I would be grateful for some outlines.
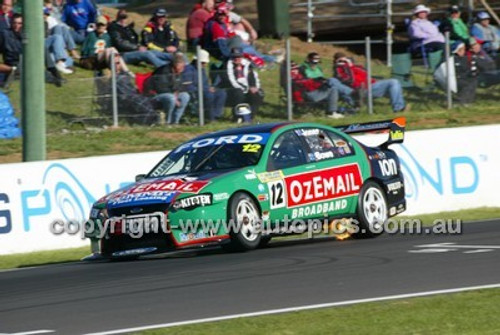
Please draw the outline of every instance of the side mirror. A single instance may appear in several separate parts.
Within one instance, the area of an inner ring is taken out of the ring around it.
[[[135,180],[137,182],[139,182],[145,179],[146,175],[147,174],[138,174],[140,175],[136,175]]]

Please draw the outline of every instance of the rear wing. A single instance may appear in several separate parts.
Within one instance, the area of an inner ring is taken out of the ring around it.
[[[363,123],[359,123],[348,125],[335,127],[339,130],[347,134],[375,133],[389,133],[389,137],[387,141],[380,145],[380,147],[385,148],[392,144],[397,143],[403,143],[406,124],[406,117],[399,117],[392,120],[379,121],[373,122]]]

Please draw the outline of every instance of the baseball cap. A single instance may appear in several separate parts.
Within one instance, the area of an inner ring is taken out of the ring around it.
[[[243,54],[243,52],[242,48],[233,48],[231,51],[231,58],[236,58],[245,56]]]
[[[462,42],[457,42],[452,45],[452,53],[457,53],[460,48],[465,47],[465,44]]]
[[[225,3],[221,3],[223,4],[218,5],[216,9],[216,13],[219,14],[223,14],[227,15],[229,12],[229,10]]]
[[[480,20],[490,19],[490,15],[486,12],[482,11],[477,14],[477,18]]]
[[[200,62],[203,63],[209,63],[210,61],[210,55],[206,50],[202,49],[200,51]],[[196,54],[193,58],[193,59],[197,59],[197,58]]]
[[[162,8],[159,8],[155,10],[154,15],[154,16],[159,17],[166,17],[167,15],[167,13],[166,9]]]
[[[96,21],[97,24],[107,25],[108,24],[108,20],[103,16],[99,16]]]
[[[413,12],[413,14],[417,14],[423,12],[429,13],[431,12],[430,8],[422,4],[420,4],[416,6]]]
[[[459,13],[461,12],[459,7],[456,5],[454,5],[450,7],[449,10],[450,13]]]

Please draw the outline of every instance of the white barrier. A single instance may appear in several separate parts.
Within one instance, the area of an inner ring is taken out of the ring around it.
[[[87,217],[92,203],[105,194],[133,181],[135,175],[149,171],[166,152],[121,155],[54,161],[0,165],[0,254],[4,254],[75,247],[89,244],[78,236],[56,236],[50,233],[48,225],[56,219],[69,220],[83,220]],[[500,188],[500,158],[498,147],[500,143],[500,125],[430,130],[407,132],[404,145],[393,145],[400,157],[405,178],[408,206],[406,214],[411,215],[489,206],[500,206],[497,193]],[[363,142],[378,140],[377,138],[364,136],[360,138]]]

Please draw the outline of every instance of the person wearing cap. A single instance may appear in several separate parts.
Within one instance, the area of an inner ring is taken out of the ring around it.
[[[451,49],[455,66],[455,73],[457,84],[457,93],[455,98],[460,104],[465,105],[472,103],[475,99],[478,80],[478,70],[477,63],[475,58],[469,58],[466,53],[466,45],[462,42],[456,42],[452,45]]]
[[[185,56],[181,53],[174,53],[173,62],[156,69],[151,76],[150,83],[146,83],[147,91],[156,93],[154,100],[162,106],[167,116],[167,123],[170,124],[180,124],[179,123],[190,100],[190,95],[183,86],[183,74],[186,65]]]
[[[142,40],[142,44],[151,50],[170,53],[177,53],[179,46],[179,38],[177,34],[170,23],[167,18],[167,11],[163,8],[158,8],[154,13],[153,17],[148,21],[141,34]]]
[[[441,24],[439,28],[442,33],[449,32],[450,34],[450,40],[454,42],[456,41],[460,41],[468,45],[470,37],[469,30],[467,26],[463,21],[460,16],[461,16],[460,7],[454,5],[449,8],[449,15]]]
[[[147,47],[140,44],[138,35],[135,31],[133,22],[128,23],[128,15],[126,9],[120,9],[117,14],[116,20],[109,25],[108,30],[111,40],[112,46],[118,50],[127,64],[137,65],[142,62],[144,62],[152,65],[156,68],[163,66],[172,61],[172,54],[155,50],[148,50]]]
[[[428,20],[428,16],[431,10],[426,6],[421,4],[416,6],[413,12],[415,17],[409,25],[408,32],[411,44],[411,48],[413,52],[420,52],[422,45],[428,53],[430,52],[444,49],[445,43],[445,39],[435,24]]]
[[[214,0],[200,0],[198,4],[195,5],[193,9],[189,15],[186,27],[186,35],[188,40],[188,44],[190,48],[195,49],[197,45],[201,43],[201,40],[203,36],[203,31],[206,24],[214,15],[215,8],[215,4]]]
[[[356,103],[353,97],[353,95],[357,92],[348,86],[343,84],[336,78],[326,78],[326,77],[320,65],[321,61],[321,58],[319,54],[315,52],[310,52],[307,56],[306,60],[300,67],[301,72],[305,78],[318,80],[324,82],[331,87],[335,88],[344,101],[348,103],[351,106],[356,106]]]
[[[233,107],[242,104],[249,104],[253,115],[257,115],[259,111],[260,106],[263,102],[263,94],[258,74],[254,69],[251,62],[244,57],[243,50],[240,48],[233,48],[231,51],[231,57],[224,63],[224,70],[216,80],[218,89],[219,88],[225,89],[227,93],[227,105]],[[247,122],[251,122],[251,115],[243,121]]]
[[[222,89],[218,89],[210,85],[206,70],[206,68],[210,61],[210,55],[206,50],[200,49],[200,63],[202,67],[201,71],[202,73],[203,94],[205,111],[209,120],[214,121],[219,118],[222,117],[227,97],[226,91]],[[182,75],[183,77],[183,84],[184,88],[183,90],[190,93],[192,97],[197,97],[198,91],[198,69],[197,65],[198,63],[196,54],[191,63],[187,65]]]
[[[61,19],[62,21],[72,28],[71,33],[75,42],[78,44],[82,44],[84,41],[88,33],[88,28],[93,25],[96,20],[97,15],[97,11],[93,4],[88,0],[68,0],[63,8]]]
[[[368,87],[368,78],[366,70],[361,65],[356,65],[353,60],[349,58],[342,52],[338,52],[334,55],[335,73],[337,78],[343,83],[356,90],[366,90]],[[385,96],[389,97],[393,112],[404,112],[407,108],[403,95],[401,84],[397,79],[390,79],[376,80],[372,78],[372,93],[374,98],[377,98]]]
[[[481,42],[483,42],[471,37],[469,44],[469,49],[466,54],[468,59],[473,60],[477,66],[479,74],[478,77],[479,85],[482,87],[487,87],[500,84],[500,71],[497,69],[496,62],[482,49]]]
[[[486,12],[479,12],[477,15],[477,22],[472,26],[471,31],[471,36],[483,41],[482,47],[488,54],[494,58],[496,58],[500,47],[500,32],[498,28],[490,24],[490,15]]]

